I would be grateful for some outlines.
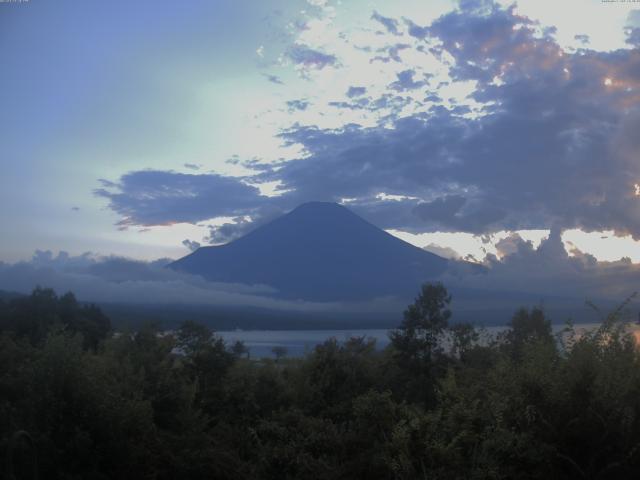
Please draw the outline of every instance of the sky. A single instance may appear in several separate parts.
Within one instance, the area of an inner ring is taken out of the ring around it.
[[[38,262],[43,251],[62,252],[65,259],[89,255],[145,261],[181,257],[199,245],[225,243],[309,200],[338,201],[374,224],[407,241],[448,257],[460,257],[489,264],[516,252],[525,256],[558,239],[569,257],[592,265],[635,267],[640,261],[640,138],[640,12],[633,3],[591,0],[454,1],[274,0],[264,2],[245,0],[124,1],[26,0],[0,3],[0,239],[0,263]]]

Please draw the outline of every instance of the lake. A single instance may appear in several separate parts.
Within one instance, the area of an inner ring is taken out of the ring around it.
[[[383,349],[389,344],[388,329],[354,329],[350,330],[245,330],[221,331],[215,332],[224,338],[226,342],[230,344],[241,340],[248,349],[252,357],[275,357],[272,351],[273,347],[283,347],[287,349],[287,356],[296,357],[302,356],[306,353],[312,351],[316,346],[333,337],[342,342],[354,336],[364,336],[375,339],[377,349]],[[494,336],[507,328],[499,326],[483,327],[484,336]],[[595,323],[575,324],[576,332],[593,329],[600,324]],[[554,333],[561,331],[566,326],[563,324],[553,324]]]

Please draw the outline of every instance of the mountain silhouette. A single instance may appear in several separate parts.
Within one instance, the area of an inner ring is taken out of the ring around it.
[[[209,281],[249,284],[265,284],[277,290],[274,295],[281,298],[317,301],[355,301],[387,296],[412,295],[417,292],[421,284],[442,274],[453,262],[405,242],[372,225],[346,208],[336,203],[312,202],[303,204],[288,213],[234,241],[220,246],[201,247],[189,255],[170,264],[169,268],[204,277]]]

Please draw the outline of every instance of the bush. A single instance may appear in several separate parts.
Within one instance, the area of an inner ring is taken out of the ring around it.
[[[615,315],[605,318],[601,327],[583,335],[569,327],[562,343],[553,339],[550,322],[540,309],[516,311],[507,330],[494,341],[482,341],[472,325],[449,325],[451,299],[443,285],[425,286],[397,330],[391,332],[391,346],[380,352],[372,340],[356,337],[341,343],[331,338],[303,358],[249,359],[241,346],[227,344],[206,327],[188,321],[173,335],[164,334],[151,324],[135,331],[108,335],[108,322],[96,307],[81,306],[70,293],[59,298],[51,290],[37,289],[32,296],[0,304],[0,448],[4,456],[5,478],[31,478],[34,464],[40,478],[61,479],[328,479],[503,478],[508,479],[637,478],[640,473],[640,354],[635,341]]]

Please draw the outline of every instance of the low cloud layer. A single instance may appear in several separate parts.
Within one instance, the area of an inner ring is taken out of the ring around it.
[[[338,307],[333,304],[323,304],[299,301],[282,301],[274,298],[275,290],[265,285],[246,285],[208,282],[200,277],[177,272],[164,267],[171,259],[162,259],[152,262],[144,262],[118,257],[99,257],[89,253],[78,256],[71,256],[64,252],[54,255],[49,251],[36,251],[31,261],[11,264],[0,262],[0,290],[29,293],[37,286],[52,288],[60,293],[72,290],[81,301],[163,305],[167,304],[256,307],[280,310],[307,312],[331,310]]]
[[[277,298],[278,291],[266,285],[246,285],[208,282],[200,277],[177,272],[163,267],[172,260],[163,258],[153,262],[141,262],[119,257],[101,257],[90,254],[71,256],[64,252],[54,255],[49,251],[36,251],[31,261],[12,264],[0,262],[0,290],[28,293],[38,285],[53,288],[59,292],[73,291],[82,301],[148,304],[178,304],[257,307],[279,310],[306,312],[355,312],[387,310],[393,307],[396,313],[401,311],[408,299],[381,298],[362,303],[284,301]],[[448,287],[458,292],[471,291],[488,294],[483,305],[487,307],[501,299],[507,302],[513,301],[511,294],[538,295],[540,300],[548,299],[550,304],[562,297],[578,308],[586,299],[620,302],[636,291],[640,291],[640,267],[627,259],[614,262],[599,262],[593,257],[577,250],[567,253],[558,231],[554,230],[537,248],[514,233],[497,243],[499,257],[490,254],[485,262],[486,273],[480,273],[456,263],[439,279]],[[439,254],[454,257],[455,251],[431,244],[427,249]],[[456,298],[458,305],[468,305],[471,300],[471,298]]]

